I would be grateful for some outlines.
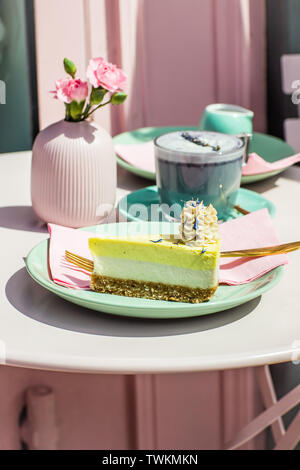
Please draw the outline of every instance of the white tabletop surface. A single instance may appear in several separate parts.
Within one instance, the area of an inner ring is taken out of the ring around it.
[[[0,319],[0,361],[10,365],[53,370],[114,373],[129,373],[170,372],[212,370],[258,365],[293,360],[300,351],[300,286],[299,282],[300,252],[290,254],[290,264],[286,267],[283,278],[275,288],[262,296],[242,306],[220,313],[203,317],[180,320],[142,320],[112,316],[88,310],[67,302],[37,285],[26,272],[24,259],[32,247],[48,237],[45,227],[38,223],[30,204],[30,152],[0,155]],[[282,241],[300,240],[300,166],[295,166],[281,175],[262,182],[249,185],[249,189],[262,193],[276,205],[277,211],[274,223]],[[151,184],[120,169],[119,178],[118,198],[132,190]]]

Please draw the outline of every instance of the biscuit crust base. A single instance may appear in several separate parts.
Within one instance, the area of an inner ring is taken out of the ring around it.
[[[132,280],[128,279],[119,279],[111,277],[98,275],[93,273],[91,277],[91,282],[90,286],[93,291],[97,292],[110,294],[131,297],[147,298],[148,299],[180,302],[195,303],[201,303],[210,299],[214,294],[218,286],[218,285],[208,289],[194,288],[189,288],[184,286],[170,285],[159,283]]]

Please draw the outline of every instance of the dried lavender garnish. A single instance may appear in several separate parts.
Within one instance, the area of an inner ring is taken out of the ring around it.
[[[198,218],[196,218],[195,221],[193,228],[196,230],[198,230],[199,224]]]
[[[183,132],[181,135],[183,138],[197,145],[199,145],[203,147],[210,147],[213,151],[217,152],[222,148],[218,145],[219,146],[213,146],[202,140],[197,137],[193,137],[192,135],[187,132]]]

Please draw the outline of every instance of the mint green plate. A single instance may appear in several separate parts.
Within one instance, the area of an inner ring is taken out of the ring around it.
[[[250,153],[255,152],[268,162],[274,162],[284,158],[295,154],[294,149],[281,139],[261,133],[254,133],[250,146]],[[175,127],[152,127],[142,128],[132,131],[123,133],[116,136],[113,138],[115,144],[134,144],[143,143],[153,139],[162,134],[178,130],[197,129],[197,127],[187,126]],[[133,173],[148,179],[156,181],[155,173],[147,171],[131,165],[119,157],[117,155],[117,161],[120,166]],[[247,176],[242,176],[241,183],[243,184],[247,184],[266,179],[285,170],[281,169],[272,172]]]
[[[163,319],[192,317],[219,312],[239,305],[249,301],[259,296],[276,285],[283,274],[283,267],[279,267],[250,283],[238,286],[219,286],[213,298],[208,302],[200,304],[192,304],[124,297],[114,295],[97,293],[90,291],[71,289],[57,285],[49,278],[47,259],[48,241],[44,240],[32,249],[26,259],[26,266],[29,273],[36,282],[54,294],[70,302],[86,308],[107,313],[131,317]],[[84,229],[99,234],[112,235],[125,234],[129,229],[131,234],[135,233],[142,234],[150,234],[171,233],[176,225],[164,222],[158,223],[135,222],[129,223],[111,224],[88,227]]]
[[[157,221],[161,220],[166,221],[160,209],[160,204],[157,186],[150,186],[131,193],[120,200],[118,207],[118,212],[131,221],[137,221],[141,220],[146,221]],[[236,204],[250,212],[253,212],[262,209],[267,208],[271,216],[274,217],[276,212],[274,204],[258,193],[243,188],[239,188]],[[235,209],[232,209],[226,220],[232,220],[243,215]]]

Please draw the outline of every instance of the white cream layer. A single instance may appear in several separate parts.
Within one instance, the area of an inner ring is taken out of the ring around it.
[[[116,278],[159,283],[206,289],[215,287],[218,281],[218,269],[204,270],[195,270],[156,263],[124,259],[99,256],[94,256],[94,273],[97,274]]]

